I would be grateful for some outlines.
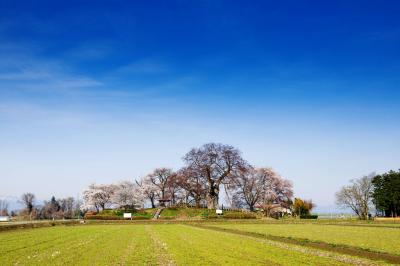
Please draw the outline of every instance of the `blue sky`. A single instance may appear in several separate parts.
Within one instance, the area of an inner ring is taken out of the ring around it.
[[[272,167],[293,182],[297,197],[312,198],[320,207],[334,204],[334,192],[349,180],[375,171],[379,172],[400,168],[400,104],[400,4],[393,1],[337,1],[330,3],[318,1],[256,1],[250,4],[243,1],[134,1],[93,2],[69,1],[62,4],[51,1],[0,1],[0,128],[0,196],[17,196],[29,190],[41,197],[76,195],[92,182],[103,183],[141,176],[160,166],[179,168],[182,164],[182,156],[191,148],[211,141],[230,144],[240,149],[247,160],[254,165]]]

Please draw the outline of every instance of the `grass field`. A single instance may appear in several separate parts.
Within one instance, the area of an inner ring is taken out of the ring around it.
[[[383,260],[371,260],[359,255],[352,255],[300,245],[227,232],[216,231],[211,228],[226,228],[246,232],[253,232],[283,236],[297,237],[339,244],[343,243],[362,248],[368,248],[375,251],[383,251],[397,256],[400,236],[400,228],[382,228],[378,227],[298,224],[261,224],[217,222],[219,223],[185,224],[167,224],[163,223],[143,224],[125,224],[61,226],[0,232],[0,265],[185,265],[350,265],[365,265],[388,264]],[[206,226],[210,228],[204,228],[200,226]]]
[[[310,224],[238,224],[234,225],[216,225],[225,228],[236,229],[242,231],[260,233],[268,235],[295,238],[328,243],[338,245],[350,246],[375,251],[393,254],[400,255],[400,228],[394,228],[381,225],[375,226],[360,225],[348,226],[332,225]]]

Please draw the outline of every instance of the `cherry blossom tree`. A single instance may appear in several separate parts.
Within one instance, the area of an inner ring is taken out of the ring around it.
[[[96,211],[103,210],[108,206],[111,204],[111,199],[114,193],[115,189],[115,185],[99,184],[100,185],[95,184],[91,184],[88,189],[83,192],[83,198],[84,202],[81,208],[85,210],[96,209]]]
[[[271,168],[260,168],[258,170],[263,177],[263,192],[259,202],[261,206],[264,210],[266,215],[269,216],[271,208],[276,204],[278,204],[285,207],[289,207],[288,204],[293,196],[293,190],[292,183],[288,180],[283,178],[278,174]]]
[[[137,183],[140,192],[143,197],[144,198],[149,200],[152,208],[155,208],[155,200],[157,199],[158,195],[158,187],[155,186],[151,181],[148,176],[146,176],[135,182]]]
[[[242,158],[239,151],[232,146],[213,143],[208,143],[199,148],[194,148],[183,157],[187,167],[189,167],[199,175],[205,183],[207,188],[206,199],[208,209],[214,209],[218,207],[219,193],[221,184],[230,182],[238,171],[247,164]]]
[[[138,185],[132,182],[128,181],[122,181],[115,185],[115,189],[111,199],[112,203],[116,205],[117,207],[126,209],[130,208],[134,208],[139,205],[143,205],[144,199],[143,194],[142,194]]]
[[[266,176],[266,172],[262,168],[258,169],[251,167],[247,167],[240,171],[231,184],[227,186],[228,192],[232,194],[232,200],[237,208],[246,205],[249,207],[250,211],[254,211],[254,206],[259,202],[264,194]]]

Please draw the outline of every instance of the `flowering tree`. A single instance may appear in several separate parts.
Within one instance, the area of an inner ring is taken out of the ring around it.
[[[259,170],[264,177],[264,193],[262,199],[264,202],[281,203],[287,202],[293,195],[292,185],[290,181],[286,179],[284,179],[271,168],[260,168]]]
[[[232,199],[236,207],[240,207],[246,205],[249,207],[250,211],[254,211],[254,206],[259,202],[262,197],[264,193],[266,174],[262,169],[258,169],[251,167],[247,167],[240,171],[233,181],[227,188],[232,195]]]
[[[256,204],[259,204],[264,210],[267,216],[269,212],[276,204],[285,205],[293,196],[292,186],[290,181],[284,179],[270,168],[256,168],[249,166],[241,169],[227,188],[232,195],[232,198],[236,206],[240,206],[247,205],[252,212]]]
[[[134,183],[129,181],[122,181],[115,185],[115,189],[111,199],[112,203],[119,207],[120,208],[128,209],[129,208],[135,208],[135,206],[139,205],[143,205],[144,199],[143,195],[140,190],[140,189],[137,184]]]
[[[84,202],[82,206],[81,205],[81,209],[87,210],[92,209],[96,209],[96,211],[98,211],[106,208],[106,206],[111,204],[111,197],[113,196],[115,189],[115,185],[111,185],[101,184],[97,185],[95,184],[91,184],[88,189],[83,192],[83,198]]]
[[[144,199],[148,199],[150,201],[152,209],[153,208],[155,208],[155,201],[158,196],[158,187],[155,186],[151,181],[148,176],[144,177],[139,181],[136,181],[137,184],[140,192]]]
[[[210,209],[214,209],[218,207],[220,185],[224,183],[229,183],[238,171],[247,164],[242,158],[239,151],[232,146],[213,143],[208,143],[199,148],[194,148],[184,156],[184,160],[188,168],[189,167],[199,175],[205,183],[207,188],[206,198],[207,202],[207,207]]]

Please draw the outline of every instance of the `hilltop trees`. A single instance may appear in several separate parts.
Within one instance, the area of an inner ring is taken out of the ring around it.
[[[142,193],[140,193],[140,189],[137,185],[132,182],[128,181],[121,181],[116,185],[111,199],[112,203],[116,205],[120,208],[127,209],[133,209],[137,206],[143,204],[144,198]]]
[[[349,185],[342,187],[342,189],[336,193],[336,202],[339,206],[346,207],[352,209],[359,218],[364,220],[368,219],[369,211],[372,199],[373,186],[372,181],[374,174],[371,174],[358,179],[351,180]]]
[[[188,203],[194,201],[196,207],[200,207],[201,201],[205,199],[207,190],[206,185],[198,171],[190,167],[184,167],[178,172],[177,177],[177,181],[178,185],[182,188],[185,194],[185,202]]]
[[[153,209],[158,201],[162,207],[167,200],[174,204],[179,203],[192,204],[199,207],[205,203],[209,209],[215,209],[219,207],[220,190],[222,185],[229,198],[230,195],[237,206],[246,206],[253,212],[256,204],[267,210],[278,205],[285,207],[290,203],[293,195],[292,184],[270,168],[256,168],[248,164],[241,156],[240,151],[229,145],[214,143],[209,143],[197,148],[192,148],[183,158],[184,166],[176,172],[169,168],[157,168],[134,183],[128,181],[107,185],[97,185],[93,184],[82,194],[85,202],[83,208],[101,210],[108,206],[123,208],[136,205],[140,202],[149,201]]]
[[[199,176],[206,185],[207,194],[206,195],[207,207],[210,209],[214,209],[218,207],[219,193],[221,184],[231,182],[240,169],[245,168],[247,163],[242,159],[239,151],[232,146],[213,143],[208,143],[199,148],[194,148],[184,156],[184,161],[187,167],[188,167]]]
[[[173,184],[172,180],[176,174],[174,173],[172,169],[166,168],[157,168],[151,173],[147,177],[154,186],[158,188],[159,195],[161,199],[165,199],[166,197],[166,193],[168,192],[168,188],[174,187]],[[173,197],[176,195],[171,195],[169,196]],[[172,192],[175,193],[174,189]],[[161,204],[164,205],[163,201]]]
[[[111,203],[111,197],[112,197],[115,190],[115,185],[99,184],[101,185],[91,184],[88,189],[83,192],[84,206],[83,204],[82,209],[96,209],[96,211],[102,210],[106,208],[106,206],[110,205]]]
[[[249,167],[241,169],[229,187],[237,205],[247,205],[252,212],[256,204],[258,204],[262,207],[268,210],[268,206],[275,204],[279,204],[287,202],[293,195],[291,183],[280,176],[270,168],[260,168]]]
[[[152,209],[156,207],[155,202],[158,196],[158,189],[151,181],[148,177],[148,176],[141,178],[140,181],[136,181],[137,184],[139,188],[140,193],[146,198],[150,201]]]

